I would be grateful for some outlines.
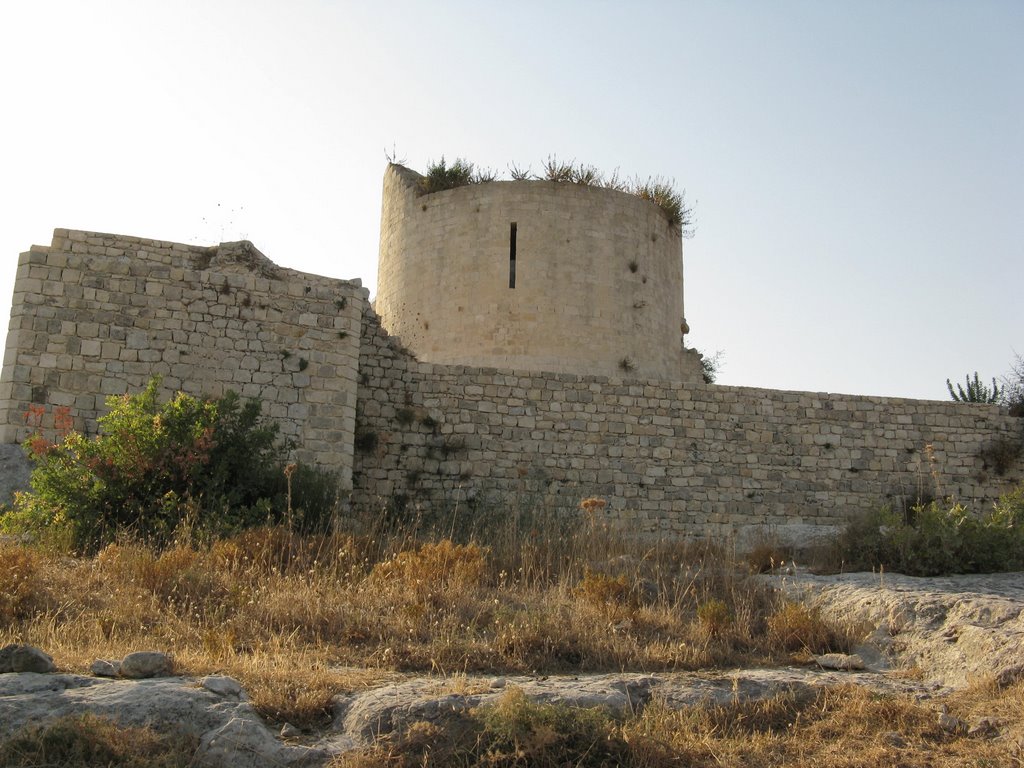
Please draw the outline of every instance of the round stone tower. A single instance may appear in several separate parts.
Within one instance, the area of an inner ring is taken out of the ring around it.
[[[495,181],[422,195],[419,174],[398,165],[389,165],[384,180],[376,310],[385,328],[424,361],[521,370],[689,381],[700,381],[699,356],[684,348],[682,235],[657,205],[628,193],[574,184],[542,181]]]

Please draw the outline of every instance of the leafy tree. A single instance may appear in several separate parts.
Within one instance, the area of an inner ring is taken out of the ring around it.
[[[1009,407],[1011,416],[1024,417],[1024,357],[1017,353],[1014,362],[1011,366],[1011,372],[1003,377],[1003,385],[1000,395],[1000,402]]]
[[[951,381],[947,379],[947,387],[951,396],[954,401],[968,403],[994,403],[999,402],[1001,391],[993,377],[991,389],[979,379],[978,374],[975,370],[973,382],[969,374],[966,378],[966,389],[958,383],[955,391]]]

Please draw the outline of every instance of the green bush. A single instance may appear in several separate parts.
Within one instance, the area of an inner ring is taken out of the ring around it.
[[[846,570],[866,570],[882,568],[911,575],[929,576],[953,573],[987,573],[1024,569],[1024,485],[999,499],[989,514],[978,517],[959,504],[944,506],[936,501],[914,507],[905,515],[885,507],[851,523],[839,540],[839,556]]]
[[[109,412],[99,419],[100,434],[90,439],[72,430],[56,445],[35,434],[24,445],[35,465],[31,478],[31,491],[16,495],[13,509],[0,517],[0,529],[34,534],[71,550],[94,551],[124,533],[159,544],[168,543],[184,524],[199,532],[222,533],[257,524],[288,520],[306,529],[323,528],[333,510],[333,476],[315,468],[301,468],[291,477],[298,512],[290,509],[284,468],[288,445],[278,440],[278,426],[263,419],[258,400],[243,401],[233,392],[216,401],[196,398],[180,392],[166,402],[158,402],[159,379],[154,379],[140,394],[107,398]]]

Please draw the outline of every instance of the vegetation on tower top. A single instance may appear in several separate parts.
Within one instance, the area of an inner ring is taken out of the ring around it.
[[[692,237],[694,233],[693,209],[685,203],[685,190],[677,191],[673,180],[657,177],[625,179],[620,177],[617,170],[608,176],[594,166],[572,161],[561,161],[551,154],[542,164],[542,172],[532,173],[530,167],[522,168],[513,163],[509,163],[509,176],[512,181],[548,181],[597,187],[629,193],[654,203],[664,212],[670,224],[677,229],[683,237]],[[479,168],[469,161],[459,157],[449,165],[443,155],[439,161],[429,163],[425,174],[421,178],[418,186],[420,194],[429,194],[464,186],[500,180],[497,172],[488,168]]]

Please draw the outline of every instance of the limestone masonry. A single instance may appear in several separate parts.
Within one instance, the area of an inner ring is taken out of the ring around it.
[[[277,267],[246,241],[207,248],[114,235],[56,230],[50,247],[34,247],[20,256],[0,387],[0,441],[19,442],[31,431],[24,418],[31,405],[46,406],[43,427],[53,428],[54,408],[70,408],[75,428],[93,434],[107,395],[140,391],[153,375],[162,375],[164,389],[219,396],[229,390],[264,399],[265,411],[280,422],[284,434],[300,443],[299,457],[338,468],[350,482],[356,402],[355,394],[361,320],[368,294],[357,282],[335,280]]]
[[[76,428],[93,434],[107,395],[139,391],[154,374],[162,375],[164,389],[219,396],[229,389],[262,399],[266,411],[298,445],[296,458],[338,469],[354,507],[402,508],[447,515],[575,509],[582,497],[606,497],[608,519],[637,534],[731,534],[769,530],[801,540],[840,525],[856,512],[925,495],[953,495],[979,512],[1024,478],[1022,461],[998,462],[1001,447],[1020,441],[1023,422],[997,406],[706,385],[700,380],[698,360],[682,346],[682,245],[657,206],[622,193],[549,182],[493,182],[427,195],[417,194],[415,173],[393,165],[385,173],[379,285],[375,311],[359,281],[337,280],[278,267],[247,242],[201,247],[115,235],[56,229],[50,247],[34,246],[19,259],[0,387],[0,443],[20,443],[32,430],[25,413],[43,411],[42,429],[53,437],[55,416],[70,415]]]
[[[469,185],[428,195],[417,194],[420,175],[394,164],[385,173],[376,310],[384,327],[423,361],[521,370],[632,376],[680,381],[701,381],[699,357],[683,348],[683,267],[681,235],[656,205],[625,192],[569,183],[505,181]]]

